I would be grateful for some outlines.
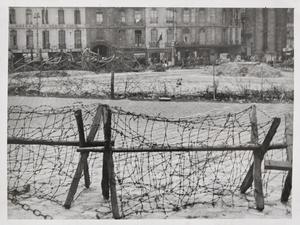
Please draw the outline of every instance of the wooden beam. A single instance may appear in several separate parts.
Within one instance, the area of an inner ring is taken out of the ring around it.
[[[20,138],[12,137],[8,137],[7,142],[7,144],[29,145],[43,145],[58,146],[56,145],[63,146],[78,146],[80,145],[79,141],[58,141],[39,139]],[[104,146],[105,142],[106,141],[94,141],[86,144],[86,147],[93,147],[100,146]],[[114,145],[114,142],[112,142],[112,145]]]
[[[255,151],[253,153],[254,157],[253,168],[253,173],[254,191],[254,196],[256,203],[256,208],[257,210],[262,211],[264,208],[264,199],[263,192],[261,166],[262,161],[263,157],[262,158],[262,153]]]
[[[288,200],[291,192],[292,186],[292,171],[291,169],[288,173],[287,177],[286,178],[283,190],[281,196],[281,202],[286,203]]]
[[[292,164],[290,162],[286,161],[280,161],[270,160],[266,160],[265,159],[264,164],[265,169],[274,170],[291,170],[292,168]]]
[[[291,164],[291,168],[292,166],[293,160],[293,114],[289,114],[285,115],[285,133],[287,145],[287,161]],[[289,171],[287,176],[285,182],[282,192],[281,197],[281,202],[283,202],[284,203],[288,201],[291,191],[292,187],[292,168],[291,169],[290,171]]]
[[[116,190],[116,185],[114,169],[114,165],[112,152],[111,139],[111,119],[112,113],[109,107],[107,105],[104,109],[103,117],[104,125],[104,134],[106,142],[105,146],[105,150],[103,156],[103,160],[107,161],[106,162],[106,168],[102,168],[106,170],[105,179],[102,180],[105,187],[105,188],[109,187],[110,194],[111,198],[111,203],[113,218],[118,219],[120,218],[117,195]],[[108,190],[105,190],[104,194],[107,194]]]
[[[86,170],[87,166],[87,162],[88,152],[85,152],[80,154],[80,159],[74,176],[64,205],[65,209],[69,209],[76,193],[78,186],[82,173],[83,170]],[[85,145],[84,127],[83,125],[82,114],[81,110],[77,110],[74,114],[75,116],[78,128],[79,138],[79,143],[80,147],[84,147]],[[85,186],[88,188],[90,184],[90,180],[89,175],[87,170],[84,175],[85,181]]]
[[[270,144],[280,124],[280,118],[274,118],[270,128],[261,146],[260,147],[261,157],[263,158],[265,154],[270,148]],[[251,186],[253,182],[253,172],[252,172],[254,168],[253,163],[252,163],[244,179],[240,188],[241,193],[245,193]]]
[[[181,147],[173,146],[175,147],[169,146],[156,146],[150,147],[146,146],[144,147],[134,147],[129,149],[120,147],[111,149],[113,150],[111,151],[115,153],[130,152],[183,152],[192,152],[197,151],[195,152],[216,151],[248,151],[252,150],[256,151],[260,151],[261,147],[261,145],[255,145],[233,146],[227,146],[221,145],[219,146],[191,146],[187,147],[185,146]],[[97,152],[102,153],[105,151],[105,147],[81,147],[76,150],[79,152]],[[284,144],[277,144],[268,146],[268,150],[273,149],[282,149],[286,148],[286,144],[282,143]],[[111,141],[112,144],[115,141]]]

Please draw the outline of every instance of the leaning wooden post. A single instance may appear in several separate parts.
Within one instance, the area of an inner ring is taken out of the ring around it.
[[[258,134],[257,119],[256,106],[252,104],[250,117],[251,131],[251,143],[256,144],[258,144]],[[244,179],[240,188],[241,193],[245,193],[251,186],[253,181],[252,170],[253,172],[253,164],[252,164],[246,175],[245,179]]]
[[[104,173],[103,173],[102,188],[105,187],[105,188],[109,187],[109,190],[104,190],[106,191],[102,194],[106,194],[110,192],[111,198],[111,204],[112,208],[113,218],[118,219],[120,218],[118,206],[118,203],[116,189],[116,184],[114,170],[114,166],[112,153],[111,136],[111,121],[112,113],[109,107],[105,105],[103,112],[104,130],[105,144],[105,148],[103,156],[103,172],[105,168],[105,174],[106,178],[104,181]],[[108,196],[103,196],[106,197]]]
[[[265,154],[268,150],[270,144],[280,124],[280,118],[274,118],[271,126],[263,142],[259,151],[253,151],[254,155],[253,172],[254,189],[254,193],[256,204],[256,208],[261,211],[264,209],[264,200],[262,183],[261,172],[261,165],[263,158]]]
[[[261,163],[263,159],[264,156],[268,150],[270,144],[280,124],[280,118],[274,118],[271,126],[260,148],[261,149],[257,151],[257,150],[253,151],[254,157],[254,161],[249,169],[247,174],[242,184],[241,188],[241,192],[246,190],[252,185],[252,181],[254,181],[254,192],[257,208],[259,210],[263,210],[264,206],[263,195],[262,187],[261,174]]]
[[[293,156],[293,152],[292,154],[293,146],[293,116],[292,114],[289,114],[285,115],[285,134],[287,146],[287,160],[292,166]],[[285,203],[286,202],[288,201],[292,187],[292,170],[289,170],[284,185],[281,196],[281,202]]]
[[[111,74],[111,99],[114,99],[115,95],[114,94],[114,71],[112,71]]]
[[[90,179],[88,169],[88,165],[87,161],[88,153],[84,152],[85,153],[81,153],[79,162],[74,176],[71,184],[67,198],[65,202],[64,207],[67,209],[69,209],[73,200],[74,196],[76,193],[78,186],[82,173],[84,169],[85,186],[88,188],[90,184]],[[84,127],[83,128],[82,114],[81,110],[77,110],[76,112],[75,110],[75,116],[78,128],[79,138],[79,144],[80,148],[85,146]]]

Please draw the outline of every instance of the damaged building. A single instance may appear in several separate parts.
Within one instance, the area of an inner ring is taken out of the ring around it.
[[[111,7],[107,8],[99,7],[76,8],[68,7],[58,8],[50,7],[46,8],[42,7],[10,7],[9,12],[9,49],[12,54],[41,54],[45,55],[61,51],[72,52],[79,52],[88,47],[102,57],[108,57],[116,50],[131,54],[138,58],[143,58],[150,63],[162,62],[172,65],[183,65],[191,61],[195,64],[202,65],[214,63],[221,53],[226,53],[231,56],[241,55],[245,58],[256,55],[260,60],[264,57],[270,58],[279,57],[284,49],[293,49],[293,9],[267,8],[256,9],[252,8],[164,8],[160,7],[154,8],[123,8]]]

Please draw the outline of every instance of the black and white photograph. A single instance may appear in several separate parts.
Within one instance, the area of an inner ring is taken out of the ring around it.
[[[13,1],[0,11],[7,11],[7,24],[2,24],[7,40],[1,54],[6,61],[2,70],[4,94],[7,104],[3,104],[5,124],[2,129],[6,136],[2,147],[5,163],[3,170],[6,191],[1,194],[5,200],[7,221],[14,220],[140,220],[159,219],[164,221],[175,220],[201,222],[213,219],[291,219],[297,217],[294,205],[297,190],[293,186],[297,178],[293,172],[293,155],[297,150],[292,143],[298,142],[294,132],[294,88],[294,45],[294,18],[297,11],[291,0],[286,4],[273,5],[269,3],[253,6],[218,4],[207,6],[203,1],[174,4],[170,1],[165,4],[105,4],[95,1],[93,5],[75,2],[64,5],[58,4],[17,4]]]

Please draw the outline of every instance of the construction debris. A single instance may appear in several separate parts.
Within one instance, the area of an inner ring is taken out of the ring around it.
[[[264,63],[252,62],[230,62],[219,65],[216,69],[216,75],[219,76],[244,76],[263,77],[280,77],[282,76],[281,71],[268,65]]]
[[[145,65],[142,65],[138,60],[138,59],[131,54],[124,54],[123,52],[115,50],[113,55],[109,57],[102,57],[89,49],[84,49],[83,51],[78,53],[62,52],[52,54],[47,57],[29,57],[26,55],[16,60],[11,57],[9,64],[9,72],[13,73],[17,72],[34,71],[44,71],[51,70],[55,71],[60,70],[84,70],[96,72],[109,72],[113,70],[116,72],[128,72],[135,71],[133,72],[142,71],[145,69]]]

